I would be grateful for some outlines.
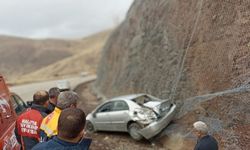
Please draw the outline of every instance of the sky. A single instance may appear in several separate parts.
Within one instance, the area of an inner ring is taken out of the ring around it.
[[[112,28],[118,25],[124,18],[133,1],[134,0],[0,0],[0,35],[7,35],[24,37],[33,38],[79,38],[87,36],[98,32],[103,30]]]

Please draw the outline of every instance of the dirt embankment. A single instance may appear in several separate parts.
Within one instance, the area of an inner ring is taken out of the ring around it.
[[[176,118],[176,124],[180,126],[186,133],[192,122],[199,119],[207,122],[211,128],[211,132],[216,136],[221,144],[222,149],[249,149],[249,132],[245,132],[249,129],[250,123],[249,100],[247,100],[249,91],[223,94],[202,101],[196,100],[185,103],[185,100],[197,96],[209,94],[245,86],[249,85],[250,79],[250,27],[250,2],[246,0],[160,0],[156,1],[152,0],[147,1],[139,0],[135,0],[127,15],[126,20],[113,33],[105,46],[100,63],[98,71],[98,78],[95,86],[98,91],[108,97],[125,94],[143,92],[151,94],[164,99],[170,98],[178,104],[180,111],[188,105],[195,106],[187,111],[187,115]]]

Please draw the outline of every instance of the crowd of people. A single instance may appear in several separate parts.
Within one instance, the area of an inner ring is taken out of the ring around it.
[[[77,108],[77,104],[79,100],[79,96],[75,92],[71,91],[65,91],[61,92],[58,88],[54,87],[49,90],[49,92],[41,90],[36,92],[33,96],[33,100],[30,108],[25,112],[18,117],[16,124],[15,132],[17,139],[21,146],[21,150],[37,150],[48,149],[79,150],[85,150],[89,149],[92,140],[84,137],[84,128],[86,120],[85,113],[81,109]]]
[[[48,92],[42,90],[36,92],[33,96],[33,100],[30,108],[25,112],[19,116],[16,122],[15,134],[20,145],[22,150],[51,150],[49,149],[57,150],[88,150],[90,146],[92,141],[90,138],[86,138],[84,134],[84,128],[86,120],[85,114],[82,109],[77,108],[77,104],[79,100],[79,96],[75,92],[71,91],[66,91],[60,92],[59,88],[53,87]],[[198,121],[193,124],[193,132],[198,138],[197,144],[195,146],[194,150],[218,150],[218,143],[212,136],[208,134],[208,126],[204,122]]]

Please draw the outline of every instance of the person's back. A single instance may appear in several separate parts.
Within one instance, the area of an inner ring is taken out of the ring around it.
[[[38,111],[34,109],[29,109],[31,110],[28,110],[24,113],[18,117],[17,122],[16,129],[19,136],[16,138],[21,140],[18,140],[21,145],[22,145],[23,149],[30,149],[39,142],[40,138],[40,133],[35,129],[39,128],[43,118],[39,111]],[[21,138],[18,138],[19,137]]]
[[[56,136],[54,137],[52,137],[54,138],[46,142],[42,143],[40,143],[31,150],[88,150],[90,145],[92,141],[91,139],[86,138],[82,140],[78,143],[73,143],[64,141],[60,139]]]
[[[91,139],[82,138],[84,137],[84,128],[86,120],[84,112],[80,109],[74,108],[69,108],[64,110],[63,110],[59,118],[58,125],[58,135],[46,142],[40,143],[33,148],[33,150],[44,150],[42,149],[50,150],[54,149],[67,150],[88,150],[91,143]]]
[[[205,136],[198,140],[198,141],[194,149],[195,150],[218,150],[218,144],[216,140],[210,135],[207,135]]]
[[[46,105],[47,107],[47,102],[49,98],[48,93],[45,91],[39,91],[35,93],[33,97],[33,103],[30,109],[29,109],[18,117],[16,122],[16,126],[15,133],[18,141],[21,145],[23,150],[28,150],[35,146],[40,140],[40,126],[43,119],[47,114],[46,115],[47,110]]]
[[[41,131],[42,131],[41,134],[42,141],[46,141],[56,135],[57,135],[57,132],[58,120],[61,113],[61,109],[60,109],[56,107],[55,107],[54,111],[47,116],[43,119],[40,127]]]

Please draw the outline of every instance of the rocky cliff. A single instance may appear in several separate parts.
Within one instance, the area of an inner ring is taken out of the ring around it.
[[[205,121],[211,126],[212,130],[220,142],[220,146],[225,149],[246,149],[250,147],[250,105],[248,87],[250,80],[250,4],[249,0],[140,0],[135,0],[127,15],[125,21],[113,32],[104,48],[98,71],[98,78],[95,86],[98,91],[108,97],[125,94],[142,92],[151,94],[161,98],[169,98],[178,104],[180,112],[176,118],[176,123],[186,127],[191,126],[191,123],[197,119]]]

